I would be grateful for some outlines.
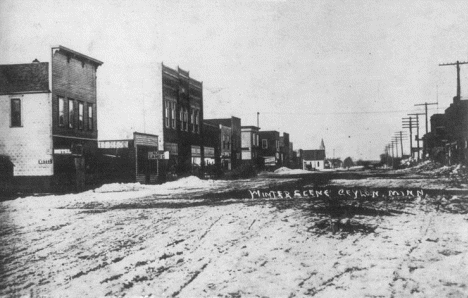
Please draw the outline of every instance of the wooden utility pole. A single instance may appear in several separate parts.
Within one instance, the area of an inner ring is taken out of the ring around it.
[[[395,136],[393,137],[395,138],[397,142],[397,147],[398,145],[398,140],[400,144],[400,146],[401,157],[402,159],[404,154],[403,147],[403,131],[397,131]]]
[[[468,64],[468,62],[461,62],[457,61],[454,63],[449,63],[439,64],[439,66],[453,66],[455,65],[457,69],[457,100],[460,100],[461,98],[461,92],[460,75],[460,65],[463,64]]]
[[[425,121],[426,127],[426,135],[428,132],[428,111],[427,106],[430,105],[436,105],[439,103],[428,103],[426,102],[421,104],[417,104],[414,106],[420,106],[424,105],[425,107],[425,117],[426,123]]]
[[[413,143],[412,145],[413,138],[412,129],[416,127],[417,127],[418,124],[414,118],[410,116],[411,117],[403,118],[403,128],[409,128],[410,136],[410,155],[412,159],[413,157]]]
[[[426,102],[422,104],[417,104],[414,106],[419,106],[424,105],[425,107],[425,118],[426,132],[426,136],[428,133],[428,110],[427,106],[430,105],[436,105],[439,103],[428,103]],[[424,160],[426,156],[425,148],[426,150],[427,148],[427,143],[426,146],[422,147],[424,148],[423,157]]]
[[[393,137],[392,142],[395,146],[395,154],[398,159],[398,139],[397,137]]]
[[[416,116],[416,124],[417,132],[416,139],[417,143],[418,161],[420,160],[420,147],[419,140],[420,142],[419,123],[419,115],[424,115],[424,113],[412,113],[414,114],[409,114],[407,115],[412,115]]]

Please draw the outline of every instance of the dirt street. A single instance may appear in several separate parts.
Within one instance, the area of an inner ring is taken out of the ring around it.
[[[289,200],[250,200],[248,190],[243,197],[217,199],[205,198],[191,199],[201,193],[212,194],[230,187],[233,191],[257,187],[280,187],[291,180],[263,180],[231,182],[196,181],[164,187],[145,188],[136,186],[125,191],[94,191],[72,195],[22,198],[1,203],[0,213],[2,242],[0,246],[1,264],[0,276],[1,280],[0,295],[7,297],[19,296],[34,297],[304,297],[466,297],[468,274],[468,216],[465,212],[451,213],[419,197],[392,203],[378,202],[361,206],[346,205],[341,214],[332,216],[324,200],[299,199]],[[461,197],[461,204],[465,204],[466,198]]]

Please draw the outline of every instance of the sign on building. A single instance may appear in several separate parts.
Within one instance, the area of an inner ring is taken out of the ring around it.
[[[151,160],[158,160],[169,159],[169,153],[168,151],[164,152],[150,151],[148,153],[148,159]]]

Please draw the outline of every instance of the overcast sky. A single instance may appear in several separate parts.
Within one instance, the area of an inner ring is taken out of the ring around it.
[[[27,63],[37,58],[41,61],[50,61],[50,46],[60,44],[105,62],[98,70],[98,124],[100,139],[125,138],[135,131],[151,133],[153,117],[144,107],[151,106],[151,101],[156,100],[147,86],[158,63],[190,71],[190,76],[204,83],[205,118],[240,117],[243,125],[256,125],[256,115],[259,111],[261,130],[276,130],[289,133],[295,149],[317,149],[323,137],[329,156],[377,159],[395,132],[401,130],[401,118],[410,113],[424,111],[413,105],[425,102],[439,102],[439,113],[448,107],[456,93],[456,67],[438,67],[442,63],[468,60],[468,1],[334,1],[330,0],[278,1],[273,0],[243,1],[142,1],[97,0],[91,1],[0,0],[0,64]],[[468,64],[461,67],[462,79],[462,97],[468,97]],[[437,112],[437,106],[430,106],[430,113]]]

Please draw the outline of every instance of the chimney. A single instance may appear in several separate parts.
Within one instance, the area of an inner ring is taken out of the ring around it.
[[[32,63],[40,63],[40,62],[37,58],[33,60]]]

